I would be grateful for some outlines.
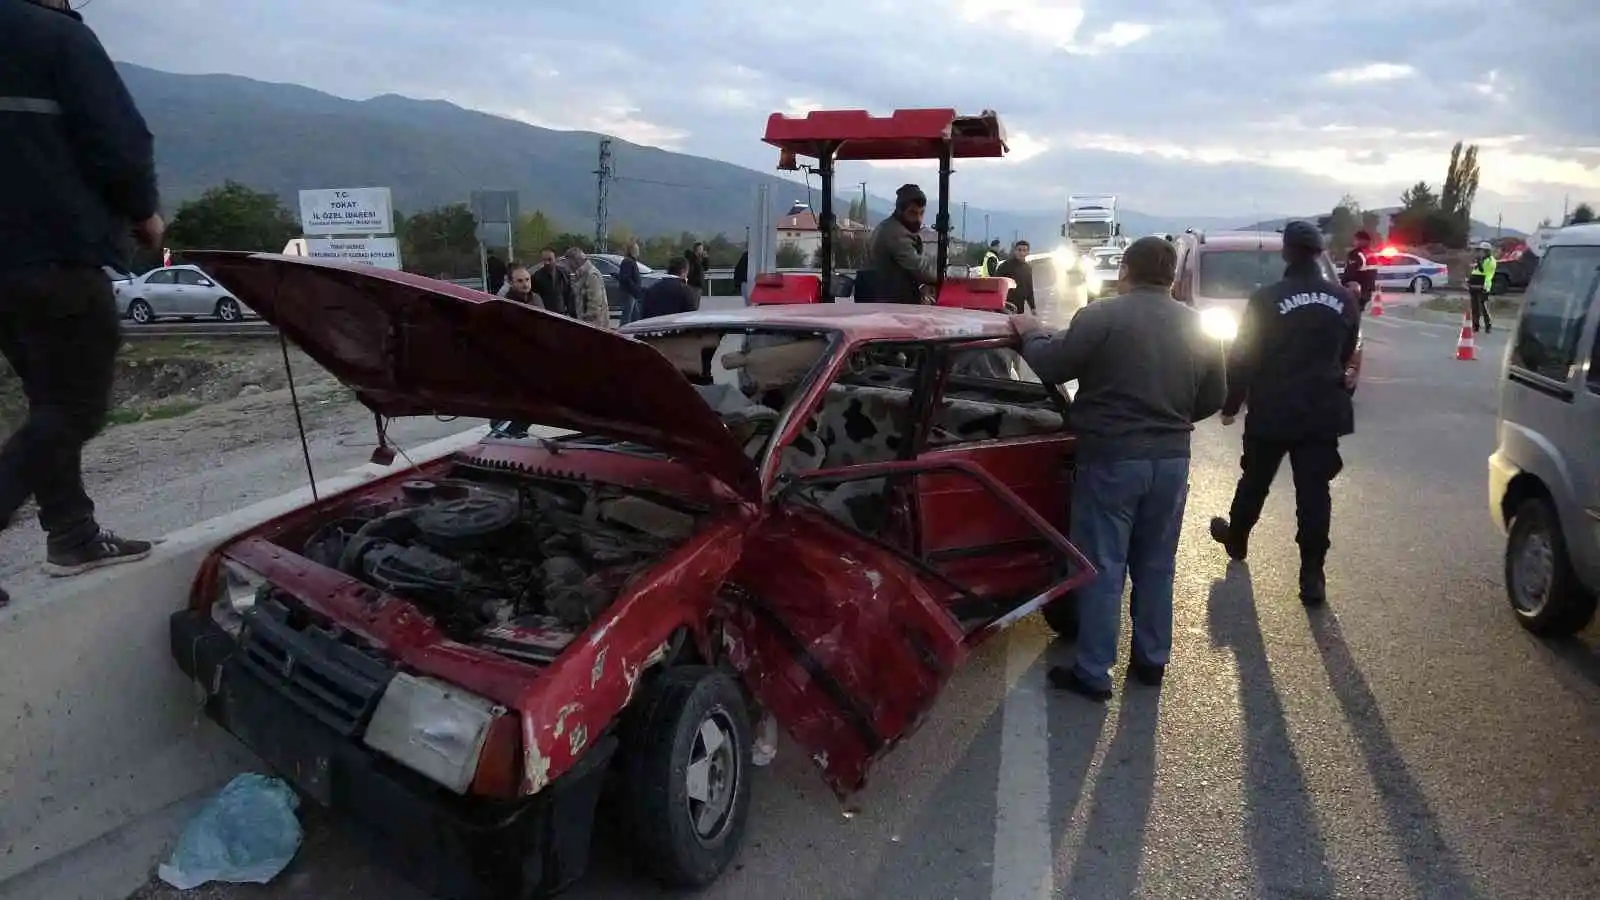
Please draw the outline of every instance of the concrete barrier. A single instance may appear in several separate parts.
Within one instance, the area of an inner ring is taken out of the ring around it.
[[[129,894],[145,881],[157,855],[170,843],[197,799],[254,762],[242,746],[201,716],[198,691],[179,672],[169,653],[168,616],[183,604],[201,559],[220,541],[311,501],[308,487],[169,535],[148,560],[67,580],[45,596],[18,598],[0,617],[0,899],[104,900]],[[487,431],[481,427],[422,447],[408,455],[419,464],[476,444]],[[317,484],[324,496],[394,473],[398,468],[367,465]]]

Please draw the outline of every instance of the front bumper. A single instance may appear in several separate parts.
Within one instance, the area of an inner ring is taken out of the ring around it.
[[[594,814],[616,739],[611,735],[594,744],[577,766],[537,795],[510,803],[460,797],[374,752],[317,717],[243,663],[239,643],[202,612],[185,610],[170,617],[171,650],[181,669],[207,692],[206,713],[306,794],[334,812],[342,828],[424,890],[447,900],[524,900],[554,893],[580,879],[587,865]]]

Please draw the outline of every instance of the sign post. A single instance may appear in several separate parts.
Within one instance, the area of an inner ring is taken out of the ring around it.
[[[305,255],[312,258],[358,263],[387,269],[400,270],[402,262],[395,232],[391,190],[386,187],[300,190],[299,197],[302,230],[305,237]]]

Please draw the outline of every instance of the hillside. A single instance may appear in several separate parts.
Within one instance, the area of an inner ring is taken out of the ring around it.
[[[516,189],[525,213],[538,208],[569,229],[592,228],[598,134],[541,128],[440,102],[387,95],[355,102],[301,86],[267,83],[230,75],[176,75],[125,63],[118,66],[156,136],[163,197],[168,210],[229,178],[277,194],[293,209],[299,188],[389,185],[402,212],[465,201],[473,190]],[[643,235],[722,232],[738,237],[749,224],[757,186],[770,184],[775,214],[807,195],[805,184],[723,162],[613,140],[616,180],[610,190],[610,219]],[[1061,214],[1022,214],[980,209],[968,203],[968,238],[980,239],[984,214],[990,215],[990,233],[1007,241],[1017,232],[1040,244],[1056,237]],[[1219,227],[1238,220],[1179,220],[1127,211],[1122,214],[1130,236],[1195,227]],[[890,203],[873,197],[874,216],[883,215]]]
[[[1284,227],[1285,223],[1296,218],[1314,222],[1321,216],[1329,214],[1325,211],[1314,215],[1295,217],[1284,217],[1265,220],[1244,226],[1242,230],[1255,230],[1272,231]],[[1496,226],[1472,218],[1470,225],[1470,232],[1472,236],[1485,239],[1495,236]],[[1399,205],[1368,211],[1377,213],[1380,217],[1379,230],[1387,232],[1391,218],[1402,209]],[[1499,230],[1506,237],[1526,238],[1525,233],[1509,227],[1504,227]]]

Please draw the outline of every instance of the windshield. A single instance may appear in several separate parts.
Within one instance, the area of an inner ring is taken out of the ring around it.
[[[698,329],[636,336],[672,362],[731,431],[751,459],[758,458],[768,445],[779,418],[799,396],[813,372],[820,367],[828,349],[828,335],[819,332],[746,329]]]
[[[1068,223],[1067,230],[1068,238],[1075,241],[1082,241],[1091,240],[1098,241],[1108,239],[1112,236],[1112,224],[1107,221],[1076,221]]]
[[[1196,294],[1201,297],[1225,299],[1246,299],[1259,287],[1277,282],[1283,277],[1285,265],[1278,249],[1242,249],[1238,250],[1210,250],[1200,255]],[[1319,261],[1319,268],[1326,279],[1336,281],[1336,274],[1325,254]]]

